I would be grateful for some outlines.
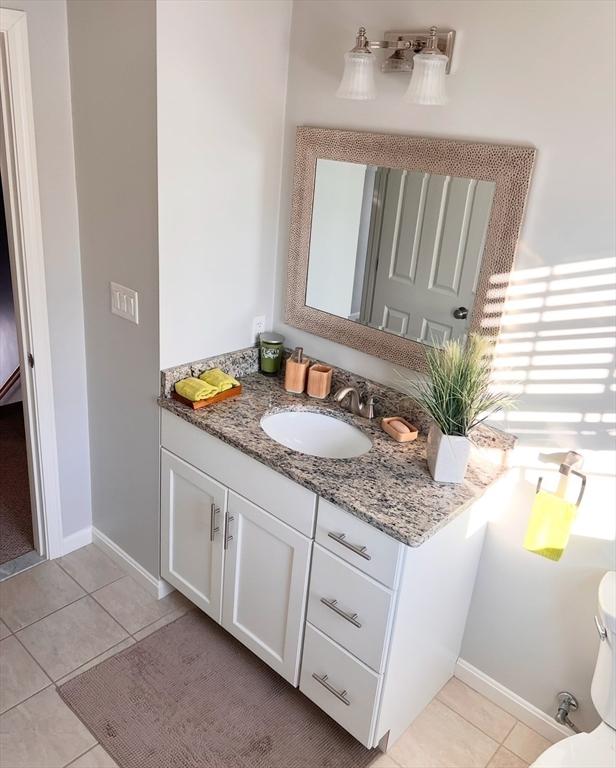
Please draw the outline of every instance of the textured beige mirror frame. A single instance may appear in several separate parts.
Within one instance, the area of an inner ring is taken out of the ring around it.
[[[330,314],[306,305],[306,293],[315,177],[317,160],[321,158],[496,182],[495,191],[470,327],[472,331],[496,337],[499,332],[505,292],[513,264],[536,152],[534,147],[496,144],[307,127],[299,127],[297,131],[287,281],[285,321],[290,325],[410,369],[425,371],[425,346],[421,343]]]

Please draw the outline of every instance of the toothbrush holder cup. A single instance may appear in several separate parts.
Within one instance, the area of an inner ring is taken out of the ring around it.
[[[308,371],[307,394],[311,397],[317,399],[324,399],[330,394],[333,370],[330,366],[318,363],[311,366]]]

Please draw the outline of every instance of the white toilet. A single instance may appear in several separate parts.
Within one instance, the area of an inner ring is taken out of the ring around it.
[[[568,737],[550,747],[532,764],[531,768],[615,768],[616,764],[616,572],[607,572],[600,583],[598,596],[599,612],[597,627],[601,637],[600,647],[591,688],[591,697],[595,707],[602,720],[601,724],[590,733],[583,733]]]

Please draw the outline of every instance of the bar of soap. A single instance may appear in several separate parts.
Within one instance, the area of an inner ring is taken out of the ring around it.
[[[402,434],[407,434],[411,431],[406,424],[398,420],[393,420],[389,422],[389,425],[399,433]]]

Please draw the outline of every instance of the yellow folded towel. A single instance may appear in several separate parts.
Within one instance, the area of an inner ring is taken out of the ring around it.
[[[238,381],[218,368],[213,368],[201,374],[199,379],[216,388],[218,392],[223,392],[239,385]]]
[[[206,399],[218,394],[219,390],[214,386],[207,382],[193,377],[190,377],[179,381],[175,385],[175,391],[183,397],[193,402]]]
[[[529,523],[524,542],[524,547],[530,551],[555,561],[560,560],[568,541],[571,528],[576,515],[577,509],[575,504],[546,491],[540,491],[536,494]]]

